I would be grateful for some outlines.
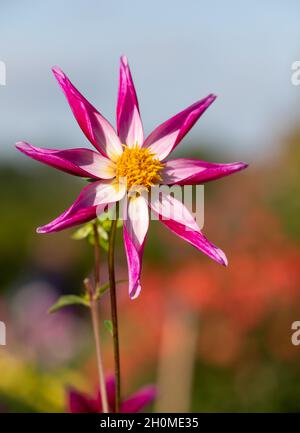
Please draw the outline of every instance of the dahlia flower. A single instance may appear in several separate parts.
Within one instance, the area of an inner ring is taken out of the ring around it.
[[[165,192],[161,192],[159,200],[152,202],[142,193],[160,185],[187,185],[200,184],[226,176],[246,168],[247,164],[240,162],[224,164],[206,162],[199,160],[182,158],[166,160],[199,118],[217,97],[211,94],[180,112],[157,127],[145,139],[136,93],[127,59],[123,56],[120,63],[120,72],[116,119],[117,132],[112,126],[84,97],[73,85],[60,68],[54,67],[53,72],[67,99],[77,122],[95,150],[81,148],[58,150],[39,148],[25,142],[19,142],[15,145],[20,151],[32,158],[73,175],[94,180],[85,187],[72,205],[58,217],[49,223],[37,229],[38,234],[58,231],[93,219],[104,211],[107,206],[127,198],[124,221],[124,240],[129,272],[129,294],[132,299],[138,296],[141,290],[140,279],[143,250],[149,223],[149,207],[168,229],[222,265],[228,265],[225,254],[205,238],[190,212],[181,202]]]
[[[82,393],[72,388],[69,388],[67,396],[67,403],[69,412],[74,413],[102,413],[102,408],[101,397],[99,392],[94,396],[90,396]],[[156,395],[156,391],[154,386],[149,385],[144,387],[121,403],[120,412],[123,413],[133,413],[141,411],[144,407],[152,402]],[[108,403],[110,412],[113,412],[115,405],[115,381],[113,376],[106,378],[106,384]]]

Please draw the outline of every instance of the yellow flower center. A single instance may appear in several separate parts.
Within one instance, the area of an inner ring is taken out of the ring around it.
[[[140,148],[137,146],[130,148],[125,146],[122,154],[116,162],[116,178],[118,183],[121,178],[126,179],[128,191],[135,186],[140,186],[145,187],[148,189],[161,180],[159,173],[159,171],[163,168],[164,164],[160,162],[150,150],[146,148]]]

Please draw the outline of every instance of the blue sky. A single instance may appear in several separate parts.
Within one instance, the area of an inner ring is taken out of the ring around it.
[[[238,159],[260,159],[263,154],[272,154],[281,136],[292,126],[297,124],[300,113],[300,87],[291,86],[291,63],[300,59],[300,1],[295,1],[216,1],[123,1],[105,2],[100,0],[34,1],[8,1],[1,4],[0,31],[0,60],[5,61],[7,69],[7,85],[0,88],[0,124],[1,136],[0,157],[22,159],[14,152],[13,143],[22,139],[39,146],[57,147],[79,147],[87,143],[73,119],[63,96],[50,71],[51,66],[58,64],[69,76],[82,93],[114,124],[119,55],[124,54],[128,56],[135,82],[146,132],[183,108],[210,93],[218,94],[218,99],[185,139],[185,143],[209,143],[214,153],[231,153]]]

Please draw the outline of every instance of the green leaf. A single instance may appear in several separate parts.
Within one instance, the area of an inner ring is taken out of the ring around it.
[[[99,226],[100,226],[108,233],[110,231],[114,215],[114,211],[112,210],[110,210],[104,214],[100,215],[97,220]],[[117,224],[117,228],[119,228],[123,226],[123,221],[122,219],[118,219]]]
[[[95,298],[96,300],[100,298],[109,288],[109,284],[108,282],[99,287],[97,289]]]
[[[104,320],[104,324],[106,328],[113,337],[113,326],[111,320]]]
[[[103,228],[99,222],[98,222],[97,226],[97,230],[100,238],[102,238],[104,240],[108,241],[109,237],[107,231]]]
[[[82,296],[78,295],[65,295],[60,297],[54,305],[52,305],[48,311],[48,313],[52,313],[58,311],[58,310],[67,306],[74,305],[83,305],[90,308],[90,304],[88,299],[87,296],[83,295]]]
[[[95,240],[94,225],[96,222],[100,246],[107,252],[109,247],[109,234],[112,224],[112,220],[108,219],[102,219],[98,217],[98,218],[85,224],[75,231],[71,237],[75,240],[79,240],[86,239],[90,245],[95,245]],[[123,223],[122,219],[117,221],[117,228],[122,227]],[[111,216],[113,215],[111,212]]]
[[[103,251],[108,252],[109,248],[109,242],[106,240],[102,238],[100,238],[99,240],[100,246],[105,250]]]
[[[98,300],[109,288],[110,287],[109,282],[108,282],[104,284],[97,289],[95,299]],[[116,283],[116,285],[124,282],[127,282],[127,280],[117,280]]]
[[[95,241],[94,232],[92,231],[88,234],[87,239],[88,243],[93,246],[95,245]]]
[[[92,232],[93,230],[91,223],[87,223],[81,227],[72,234],[72,239],[77,240],[81,240],[88,237]]]

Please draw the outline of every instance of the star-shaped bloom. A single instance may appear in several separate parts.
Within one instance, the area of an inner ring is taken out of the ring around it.
[[[68,411],[72,413],[102,413],[102,407],[101,396],[98,391],[93,397],[80,392],[70,387],[67,394],[67,401]],[[134,394],[121,402],[120,411],[122,413],[134,413],[140,411],[154,400],[156,393],[155,386],[149,385],[144,387]],[[114,411],[115,403],[115,381],[113,376],[109,376],[106,380],[107,399],[110,412]]]
[[[189,210],[171,194],[162,191],[156,200],[149,200],[144,194],[161,185],[189,185],[200,184],[226,176],[246,168],[247,164],[240,162],[223,164],[183,158],[167,159],[195,123],[217,97],[211,94],[180,112],[157,127],[145,139],[136,93],[127,59],[121,56],[118,99],[117,104],[117,130],[97,111],[73,85],[59,67],[53,68],[53,72],[67,99],[78,124],[95,149],[80,148],[63,150],[41,149],[25,142],[19,142],[15,145],[19,150],[32,158],[73,175],[94,180],[86,186],[69,209],[48,224],[38,228],[38,233],[47,233],[62,230],[93,219],[111,205],[127,198],[124,212],[124,240],[129,272],[129,293],[131,298],[137,297],[141,289],[140,280],[143,252],[149,224],[149,208],[168,229],[222,265],[227,265],[226,255],[204,236]]]

